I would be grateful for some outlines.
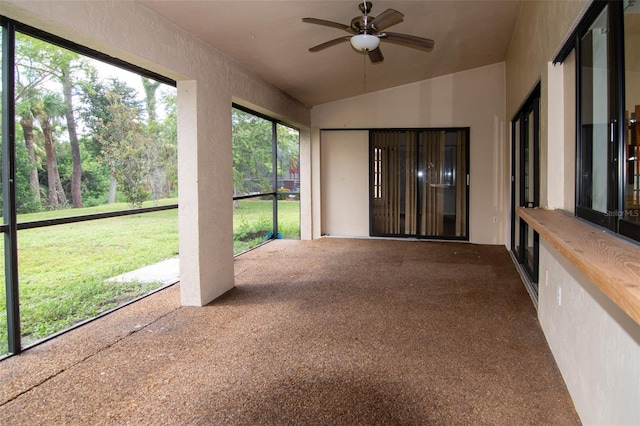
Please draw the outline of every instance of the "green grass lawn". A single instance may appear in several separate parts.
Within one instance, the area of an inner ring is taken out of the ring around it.
[[[18,243],[21,326],[24,345],[47,336],[155,289],[160,284],[120,283],[105,283],[106,279],[178,255],[178,213],[175,209],[164,211],[18,231]],[[243,200],[234,212],[234,254],[239,253],[261,242],[271,228],[272,216],[271,201]],[[299,201],[279,201],[279,233],[285,238],[299,238]],[[19,215],[18,220],[22,222],[127,209],[127,203],[87,208]],[[0,355],[7,352],[6,304],[4,291],[0,291]],[[162,200],[159,204],[175,204],[177,199]],[[0,277],[4,277],[4,264],[0,261]]]
[[[247,250],[263,242],[273,228],[273,212],[272,207],[274,203],[270,200],[242,200],[234,211],[234,255]],[[288,201],[278,201],[278,232],[283,238],[292,239],[300,239],[299,201]]]
[[[24,345],[68,327],[79,321],[87,319],[158,287],[160,283],[145,284],[137,283],[107,283],[106,279],[178,255],[177,209],[158,212],[18,231],[18,251],[21,323]]]

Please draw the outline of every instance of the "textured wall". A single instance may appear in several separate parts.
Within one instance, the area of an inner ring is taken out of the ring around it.
[[[443,127],[470,127],[470,242],[491,244],[505,244],[508,221],[508,189],[505,165],[505,119],[504,64],[500,63],[403,86],[314,107],[312,111],[312,121],[314,128],[362,128]],[[319,151],[321,147],[319,135],[311,142]],[[358,156],[368,158],[367,146]],[[368,176],[354,176],[353,178],[368,181]],[[318,202],[321,193],[313,192]],[[364,193],[364,199],[368,201],[368,195]],[[498,223],[492,222],[495,215]],[[313,215],[321,214],[318,210]]]
[[[523,5],[507,56],[506,63],[507,117],[509,121],[519,109],[538,81],[541,81],[542,91],[540,107],[540,125],[541,129],[540,152],[540,199],[543,206],[548,206],[548,180],[547,161],[550,154],[547,142],[548,132],[547,128],[549,115],[553,110],[549,111],[548,82],[548,65],[553,59],[577,24],[578,18],[586,9],[591,0],[556,0],[552,1],[524,1]]]
[[[231,100],[253,106],[275,117],[303,128],[302,145],[308,145],[309,109],[279,90],[261,80],[232,59],[162,19],[147,9],[132,1],[3,1],[0,5],[4,15],[174,79],[178,81],[179,215],[180,237],[181,291],[183,304],[201,306],[233,287],[232,209]],[[308,180],[302,183],[303,189],[310,186]]]
[[[369,235],[369,137],[368,131],[327,131],[322,133],[321,146],[321,206],[322,234],[337,236],[362,236]]]
[[[539,320],[581,419],[586,424],[640,424],[640,326],[623,312],[559,253],[541,239],[539,298]],[[510,118],[518,109],[538,80],[541,85],[541,205],[573,211],[575,203],[575,61],[573,54],[561,65],[553,66],[550,62],[587,8],[589,1],[546,1],[524,2],[523,7],[506,61],[507,79],[507,113]]]
[[[528,95],[546,71],[547,63],[551,61],[573,29],[577,23],[577,19],[591,2],[590,0],[556,0],[552,1],[524,1],[523,6],[507,56],[506,63],[507,85],[507,117],[511,118],[517,111]]]
[[[613,425],[640,425],[640,335],[640,326],[609,299],[592,283],[545,241],[541,245],[540,256],[541,280],[539,290],[539,318],[552,351],[570,392],[576,408],[584,424]]]

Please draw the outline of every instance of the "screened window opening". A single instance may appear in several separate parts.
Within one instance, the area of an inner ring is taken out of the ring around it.
[[[409,236],[423,238],[468,239],[468,155],[469,129],[370,130],[370,166],[371,236]]]
[[[28,347],[176,282],[178,277],[177,176],[177,123],[175,82],[123,62],[105,62],[99,53],[27,26],[2,18],[3,51],[2,94],[2,205],[5,260],[1,269],[6,284],[0,302],[0,355],[18,353]]]
[[[299,130],[237,105],[233,105],[232,112],[233,192],[233,228],[234,254],[239,254],[270,240],[278,238],[300,239],[300,186],[299,151]]]

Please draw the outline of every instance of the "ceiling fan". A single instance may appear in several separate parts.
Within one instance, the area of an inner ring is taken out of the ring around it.
[[[326,48],[348,41],[357,50],[367,54],[372,62],[382,62],[384,58],[379,47],[380,40],[431,52],[434,46],[433,40],[406,34],[390,32],[384,30],[403,21],[404,15],[393,9],[387,9],[376,17],[369,15],[372,8],[372,2],[364,1],[358,5],[363,15],[353,18],[350,25],[314,18],[302,18],[303,22],[326,26],[343,30],[351,34],[320,44],[309,49],[310,52],[317,52]]]

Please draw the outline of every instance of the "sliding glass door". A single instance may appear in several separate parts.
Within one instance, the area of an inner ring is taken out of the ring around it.
[[[469,128],[460,129],[374,130],[370,131],[370,170],[371,236],[401,236],[468,240],[468,154]]]
[[[521,109],[514,117],[511,123],[512,129],[512,180],[511,233],[511,250],[516,260],[521,266],[528,279],[527,285],[533,297],[537,300],[538,291],[539,247],[539,235],[523,220],[517,216],[516,211],[517,207],[535,208],[539,206],[539,144],[540,110],[540,85],[538,84]]]

